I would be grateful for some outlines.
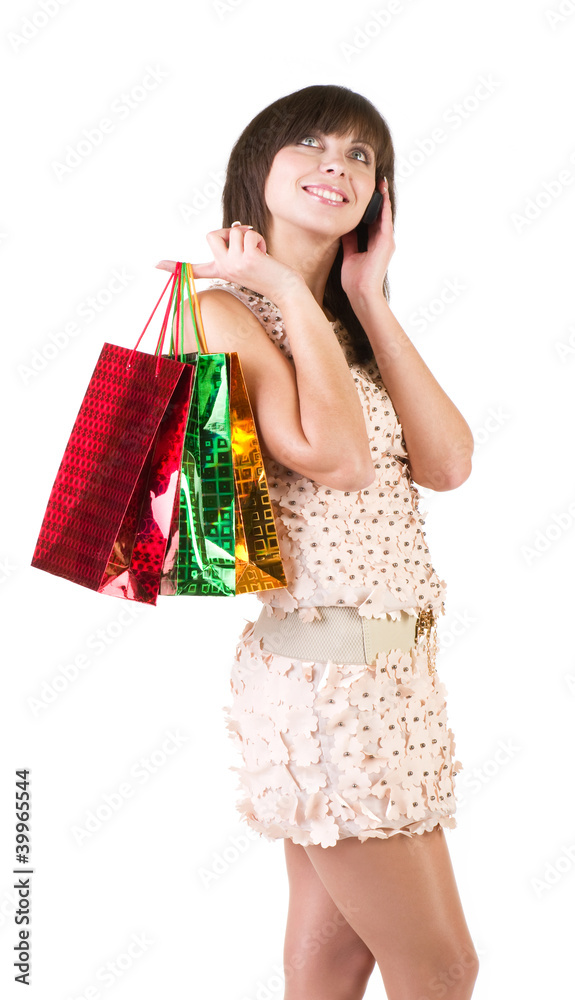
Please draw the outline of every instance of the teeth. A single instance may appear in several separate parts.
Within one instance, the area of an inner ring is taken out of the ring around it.
[[[335,192],[324,189],[320,189],[312,187],[308,187],[307,190],[320,196],[328,199],[334,201],[344,201],[343,197]]]

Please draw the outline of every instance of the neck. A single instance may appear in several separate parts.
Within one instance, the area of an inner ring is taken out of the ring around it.
[[[278,225],[278,220],[272,220],[270,233],[266,241],[267,252],[276,259],[299,271],[315,299],[322,309],[326,286],[330,271],[340,246],[340,239],[307,232],[299,227]]]

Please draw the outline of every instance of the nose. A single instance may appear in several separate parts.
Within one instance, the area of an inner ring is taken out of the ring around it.
[[[331,153],[326,153],[321,162],[321,169],[331,174],[336,173],[343,174],[345,171],[345,163],[343,154],[341,153],[329,152]]]
[[[321,170],[325,171],[328,174],[333,176],[334,175],[342,176],[345,172],[344,166],[335,162],[332,157],[327,163],[321,165]]]

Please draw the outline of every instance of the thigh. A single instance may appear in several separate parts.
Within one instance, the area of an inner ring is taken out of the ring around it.
[[[286,838],[284,844],[289,886],[289,905],[284,948],[284,962],[286,973],[286,983],[304,983],[309,990],[315,981],[326,986],[326,977],[334,976],[334,981],[342,985],[342,977],[350,979],[347,996],[353,996],[352,987],[364,980],[364,988],[375,965],[375,960],[369,948],[340,911],[311,862],[304,847]],[[356,995],[363,996],[363,990]]]
[[[304,848],[333,901],[376,958],[389,997],[400,998],[424,994],[443,983],[443,996],[470,996],[461,978],[472,984],[476,974],[478,959],[465,918],[443,830],[439,825],[432,830],[409,838],[399,833],[387,839],[371,838],[362,843],[356,838],[345,839],[326,849],[316,845]],[[446,991],[451,969],[455,992]]]

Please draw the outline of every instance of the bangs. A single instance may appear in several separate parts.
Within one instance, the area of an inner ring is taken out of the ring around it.
[[[388,141],[388,135],[380,114],[368,100],[360,95],[340,87],[313,86],[282,99],[285,127],[278,130],[278,144],[274,154],[281,148],[300,139],[309,131],[313,131],[340,136],[352,133],[354,139],[367,141],[374,147],[377,166],[382,162]]]

